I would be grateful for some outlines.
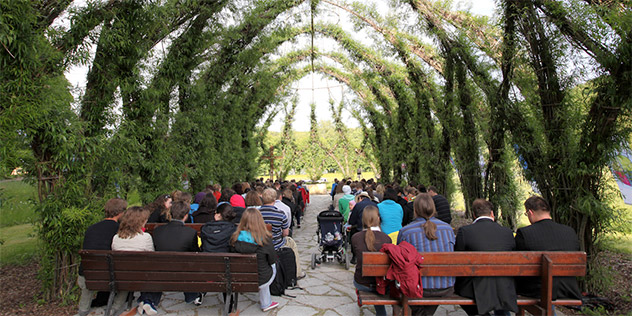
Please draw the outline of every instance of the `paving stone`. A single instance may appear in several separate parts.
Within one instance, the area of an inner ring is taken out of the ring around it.
[[[315,315],[319,313],[320,312],[316,309],[311,308],[306,306],[300,306],[290,305],[284,307],[277,311],[276,315],[279,316],[295,316],[299,315],[303,316]]]

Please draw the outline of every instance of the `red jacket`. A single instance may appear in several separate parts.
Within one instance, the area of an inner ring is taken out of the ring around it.
[[[419,269],[423,259],[414,246],[404,240],[398,245],[388,244],[384,244],[380,251],[389,255],[391,260],[391,264],[387,272],[386,278],[392,280],[397,280],[400,284],[400,290],[406,297],[415,298],[419,298],[423,297],[423,288]]]

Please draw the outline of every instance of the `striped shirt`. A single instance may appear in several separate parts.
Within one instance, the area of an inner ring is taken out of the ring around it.
[[[437,239],[432,241],[426,238],[422,225],[427,221],[422,218],[418,218],[400,230],[397,240],[397,244],[406,241],[413,245],[419,252],[450,252],[454,251],[455,239],[455,235],[451,226],[442,221],[432,217],[430,220],[437,225],[437,229],[436,233]],[[452,287],[455,281],[455,277],[426,277],[422,276],[423,289],[442,289]]]
[[[283,238],[283,230],[289,228],[289,220],[283,211],[279,210],[274,206],[264,205],[259,209],[263,217],[265,224],[272,224],[272,238],[275,251],[282,247],[285,243],[285,238]]]

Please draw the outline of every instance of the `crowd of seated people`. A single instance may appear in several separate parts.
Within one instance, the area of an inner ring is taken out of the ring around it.
[[[309,199],[309,193],[301,181],[257,181],[251,183],[239,182],[225,189],[215,184],[196,194],[175,190],[169,194],[161,194],[151,203],[142,207],[127,207],[127,202],[121,199],[111,199],[105,205],[106,219],[92,226],[86,231],[83,249],[142,251],[188,251],[256,253],[259,267],[259,296],[261,310],[267,311],[279,305],[271,300],[269,287],[276,274],[277,251],[288,247],[295,253],[297,280],[305,276],[300,264],[297,243],[291,238],[293,229],[301,229],[301,218]],[[577,235],[570,227],[552,222],[548,203],[540,197],[531,197],[524,204],[527,216],[532,225],[519,229],[516,233],[496,223],[490,202],[478,198],[473,204],[474,223],[455,230],[451,225],[450,202],[435,187],[422,185],[401,187],[396,183],[383,185],[372,180],[353,181],[344,179],[335,183],[331,192],[333,207],[342,213],[349,230],[353,256],[352,263],[356,265],[354,284],[358,290],[375,291],[375,281],[362,277],[362,253],[366,251],[379,251],[382,245],[409,243],[419,252],[546,250],[580,250]],[[468,315],[488,314],[505,315],[512,311],[517,312],[515,298],[517,294],[537,296],[540,290],[536,279],[516,280],[515,285],[513,278],[482,278],[422,277],[424,296],[445,296],[454,293],[475,299],[477,305],[462,307]],[[151,315],[156,314],[162,293],[143,292],[138,299],[138,313]],[[554,297],[581,298],[575,278],[557,278]],[[88,315],[93,292],[87,290],[80,269],[79,286],[82,290],[78,315]],[[438,306],[421,306],[412,308],[413,315],[433,315]],[[184,293],[186,303],[202,304],[205,293]],[[142,227],[148,222],[168,224],[154,230],[153,235],[145,234]],[[118,293],[114,300],[114,308],[123,308],[126,293]],[[198,240],[194,230],[183,223],[203,223]],[[384,306],[376,306],[376,315],[385,315]],[[479,293],[481,288],[487,288],[486,293]]]
[[[305,276],[300,266],[298,248],[291,236],[290,229],[300,229],[300,219],[309,200],[309,193],[301,181],[265,181],[261,179],[251,183],[239,181],[227,189],[214,184],[195,194],[176,190],[168,194],[160,194],[149,205],[128,207],[125,200],[116,197],[105,203],[105,220],[89,227],[85,233],[83,249],[134,251],[188,251],[257,253],[260,276],[260,307],[264,312],[277,307],[278,303],[271,301],[269,286],[275,276],[276,250],[285,247],[293,249],[296,258],[297,280]],[[155,315],[162,296],[161,292],[142,292],[139,297],[137,310],[139,314]],[[82,291],[79,307],[79,315],[88,315],[92,305],[95,293],[86,289],[85,280],[81,271],[77,282]],[[205,293],[184,292],[185,302],[197,305],[202,305]],[[121,313],[128,293],[121,292],[116,294],[113,305],[116,312]],[[166,225],[156,227],[151,235],[144,232],[145,223],[165,223]],[[188,227],[184,223],[202,223],[199,238],[194,228]],[[110,294],[105,292],[98,295],[101,301]],[[267,231],[266,223],[272,226],[272,232]]]

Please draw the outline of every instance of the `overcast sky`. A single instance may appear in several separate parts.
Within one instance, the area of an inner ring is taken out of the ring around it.
[[[313,101],[317,106],[316,111],[318,121],[326,120],[330,120],[331,114],[329,110],[329,98],[335,100],[336,104],[340,102],[344,90],[346,98],[353,98],[351,91],[346,87],[335,81],[330,79],[326,79],[321,75],[317,73],[307,75],[298,81],[293,83],[290,87],[295,91],[299,101],[293,125],[293,129],[299,131],[308,131],[310,127],[309,117],[310,111],[310,105]],[[469,9],[471,13],[490,16],[494,15],[495,5],[494,0],[462,0],[460,1],[455,1],[455,7],[460,8]],[[74,87],[73,93],[76,97],[83,94],[86,82],[87,66],[76,66],[70,68],[66,73],[67,78]],[[269,130],[277,131],[281,130],[285,116],[281,111],[277,116]],[[346,124],[354,127],[358,126],[357,120],[353,119],[348,111],[343,111],[343,118]],[[381,8],[388,9],[385,4],[387,2],[383,0],[364,0],[363,3],[374,2]],[[339,21],[340,25],[345,29],[351,30],[349,21]],[[325,51],[330,43],[324,42],[319,43],[317,39],[315,45],[321,47]],[[62,18],[55,22],[61,24],[69,23],[67,20]],[[75,1],[75,5],[82,5],[86,0]],[[326,10],[334,10],[331,7]]]

